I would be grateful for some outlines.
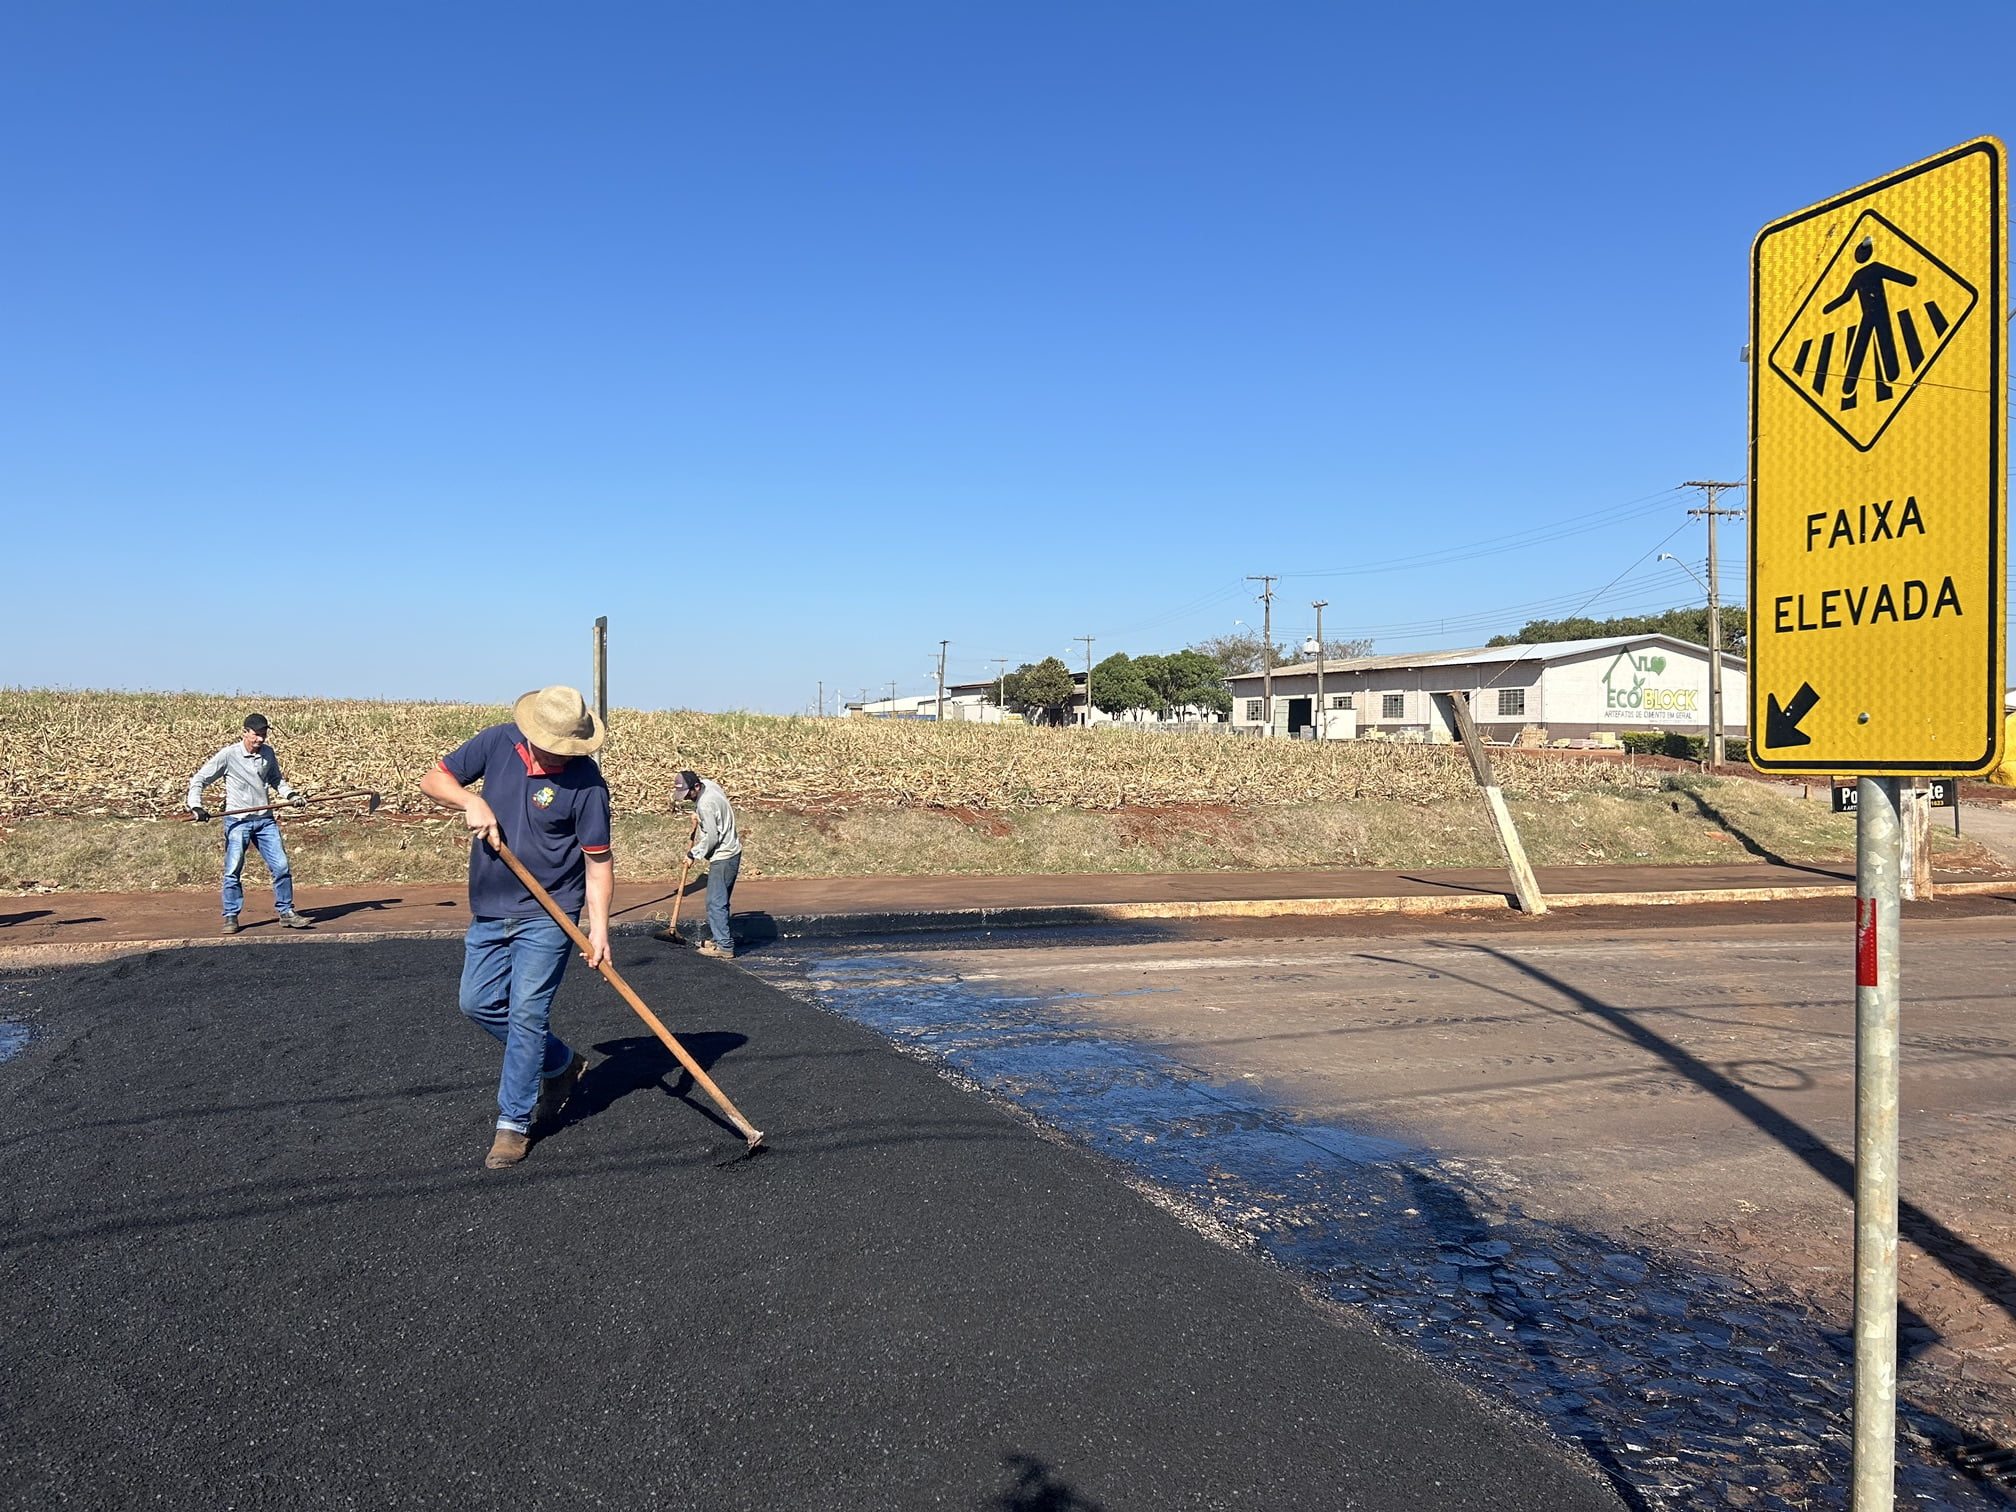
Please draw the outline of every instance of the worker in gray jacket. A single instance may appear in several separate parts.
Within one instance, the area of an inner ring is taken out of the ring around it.
[[[735,954],[731,925],[731,898],[739,868],[741,847],[732,806],[717,783],[683,769],[674,783],[674,799],[691,799],[695,805],[697,828],[689,858],[707,864],[707,916],[711,938],[698,947],[700,954],[730,958]]]
[[[269,788],[283,800],[299,805],[307,800],[284,779],[276,755],[267,741],[269,721],[256,711],[245,716],[240,740],[226,746],[202,766],[190,781],[186,803],[194,818],[206,821],[210,816],[203,803],[203,790],[220,777],[225,778],[225,860],[222,884],[223,934],[236,934],[243,901],[242,872],[248,849],[255,846],[271,875],[276,911],[285,928],[309,928],[311,923],[294,911],[291,871],[273,812],[232,814],[228,811],[267,807],[272,801]]]

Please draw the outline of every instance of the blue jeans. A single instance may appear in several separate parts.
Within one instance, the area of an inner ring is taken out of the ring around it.
[[[222,886],[222,912],[228,919],[237,917],[243,905],[242,873],[249,845],[255,846],[271,876],[276,910],[283,914],[293,912],[293,893],[290,867],[282,843],[278,823],[271,814],[224,819],[225,859]]]
[[[474,919],[465,939],[465,961],[460,989],[460,1008],[463,1013],[505,1045],[498,1095],[498,1128],[528,1133],[542,1078],[559,1074],[572,1062],[574,1051],[548,1031],[550,1006],[562,980],[573,945],[564,930],[548,916],[533,918]]]
[[[708,924],[715,946],[732,952],[733,945],[730,918],[732,892],[739,869],[740,852],[727,858],[716,858],[709,863],[706,885],[706,903]]]

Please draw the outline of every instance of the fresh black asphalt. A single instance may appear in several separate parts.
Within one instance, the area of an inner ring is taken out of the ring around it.
[[[671,1059],[607,987],[575,963],[555,1025],[596,1058],[569,1115],[515,1171],[485,1172],[498,1051],[453,1008],[460,947],[431,941],[187,949],[55,973],[10,987],[6,1015],[28,1021],[29,1045],[0,1069],[0,1506],[312,1508],[1091,1509],[1594,1509],[1619,1505],[1568,1450],[1347,1318],[1318,1310],[1278,1272],[1194,1233],[1084,1152],[1046,1137],[860,1028],[689,951],[632,938],[617,943],[622,970],[770,1138],[766,1155],[717,1166],[741,1141],[708,1116]]]

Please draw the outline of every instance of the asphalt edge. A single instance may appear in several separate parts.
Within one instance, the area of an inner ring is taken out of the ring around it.
[[[1174,901],[929,910],[883,910],[782,915],[737,914],[737,936],[750,942],[1003,929],[1084,927],[1147,921],[1446,914],[1516,909],[1511,894],[1481,891],[1454,895],[1397,895],[1370,897]],[[466,930],[454,928],[313,931],[263,937],[171,937],[146,940],[0,945],[0,969],[67,966],[168,949],[254,946],[318,941],[351,944],[383,940],[461,940]],[[1602,907],[1667,907],[1701,904],[1790,901],[1854,896],[1853,883],[1554,894],[1545,898],[1550,911]],[[1934,897],[2016,894],[2016,879],[1938,883]],[[619,922],[610,931],[618,938],[661,935],[664,919]],[[695,945],[706,937],[704,919],[681,920],[680,939]]]

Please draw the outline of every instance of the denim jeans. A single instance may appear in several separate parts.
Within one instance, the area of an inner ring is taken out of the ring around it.
[[[505,1045],[498,1095],[498,1128],[528,1133],[541,1079],[566,1070],[575,1052],[549,1032],[550,1006],[562,980],[573,945],[564,930],[549,917],[474,919],[465,939],[465,962],[460,989],[460,1008],[463,1013]]]
[[[733,950],[733,940],[730,921],[731,898],[741,858],[739,852],[733,856],[713,859],[709,864],[706,886],[706,902],[708,925],[715,945],[724,950]]]
[[[278,823],[271,814],[224,819],[225,859],[222,886],[222,913],[229,918],[237,917],[243,905],[242,873],[249,845],[255,846],[271,876],[276,910],[283,914],[293,912],[293,893],[290,867],[282,844]]]

